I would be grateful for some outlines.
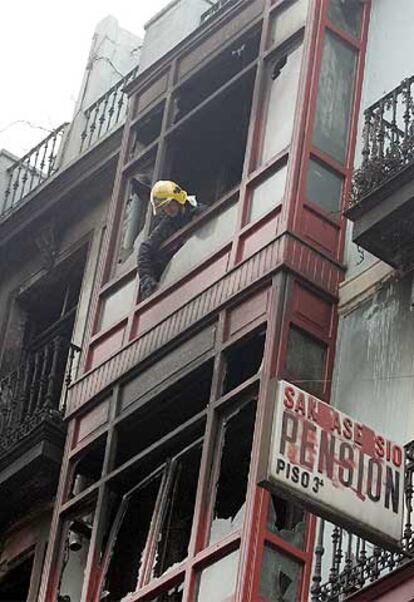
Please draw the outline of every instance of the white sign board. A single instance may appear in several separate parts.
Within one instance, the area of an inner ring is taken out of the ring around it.
[[[259,483],[272,491],[296,497],[310,510],[380,545],[397,546],[402,534],[404,495],[404,449],[368,426],[357,421],[286,381],[279,381],[277,392],[270,401],[273,416],[268,435],[264,438],[259,479]]]

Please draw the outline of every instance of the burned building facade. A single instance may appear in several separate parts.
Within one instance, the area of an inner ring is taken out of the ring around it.
[[[351,190],[367,49],[378,14],[368,0],[220,0],[207,9],[204,0],[174,0],[148,24],[139,67],[123,80],[88,107],[80,134],[81,154],[59,177],[94,154],[102,160],[96,173],[87,163],[87,189],[100,191],[101,223],[93,266],[82,278],[89,256],[81,247],[75,260],[57,274],[73,288],[56,301],[56,314],[65,318],[63,306],[72,311],[80,291],[88,290],[74,342],[80,350],[59,407],[65,416],[65,451],[59,455],[60,475],[49,517],[33,600],[44,602],[119,600],[151,602],[292,601],[337,599],[332,577],[341,575],[336,546],[328,555],[335,559],[328,587],[323,588],[322,543],[317,519],[294,502],[257,486],[258,465],[272,381],[283,378],[328,403],[339,388],[333,360],[344,353],[336,333],[342,326],[343,291],[349,248],[345,211]],[[206,209],[162,245],[176,251],[161,275],[156,292],[140,299],[136,252],[155,226],[148,197],[135,183],[144,175],[152,182],[171,179],[196,196]],[[39,361],[25,408],[37,404],[49,366]],[[52,313],[35,305],[30,291],[23,296],[47,331]],[[121,94],[125,118],[113,129],[107,125],[118,113],[114,90]]]

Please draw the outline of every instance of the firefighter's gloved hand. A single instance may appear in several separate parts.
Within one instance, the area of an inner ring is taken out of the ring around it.
[[[153,277],[149,276],[145,276],[141,279],[140,284],[140,286],[141,298],[144,299],[148,297],[153,293],[154,293],[157,288],[158,284],[156,280]]]

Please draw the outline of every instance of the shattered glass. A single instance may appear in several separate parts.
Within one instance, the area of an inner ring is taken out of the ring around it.
[[[242,407],[234,414],[227,419],[224,426],[224,436],[219,477],[216,486],[216,495],[209,540],[210,545],[226,536],[234,530],[242,527],[244,517],[246,493],[255,420],[255,402],[250,402]]]
[[[296,561],[272,548],[269,546],[265,546],[263,560],[260,587],[260,592],[261,600],[268,602],[297,602],[299,599],[299,589],[301,574],[301,565]]]

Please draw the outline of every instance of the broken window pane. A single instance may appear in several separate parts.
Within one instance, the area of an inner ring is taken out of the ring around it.
[[[92,530],[93,518],[93,512],[75,518],[69,522],[67,529],[67,534],[64,545],[63,561],[59,584],[59,596],[64,599],[65,595],[70,600],[80,600],[83,586]]]
[[[321,393],[325,387],[323,381],[324,375],[326,346],[305,332],[295,327],[290,327],[287,349],[287,366],[288,376],[294,380],[299,387],[310,391],[317,394]]]
[[[356,62],[356,51],[328,30],[325,35],[325,42],[322,59],[318,90],[315,120],[314,126],[313,141],[316,147],[325,152],[341,163],[345,161],[351,110],[354,85]]]
[[[237,570],[239,557],[239,550],[236,550],[223,558],[222,558],[212,565],[207,567],[201,572],[197,597],[195,602],[229,602],[234,594],[236,585]]]
[[[209,545],[221,539],[234,530],[242,527],[244,515],[252,443],[254,430],[256,402],[249,402],[223,421],[224,433],[219,474],[217,483],[214,508],[209,540]]]
[[[328,17],[330,21],[354,37],[359,37],[361,25],[361,20],[363,9],[363,5],[361,0],[330,0],[328,12]]]
[[[293,128],[302,55],[302,45],[287,54],[278,57],[268,68],[268,88],[265,110],[262,148],[259,163],[263,163],[279,153],[289,145],[291,139]]]
[[[108,600],[119,600],[128,593],[136,590],[141,560],[161,482],[161,476],[159,475],[138,489],[128,497],[126,510],[121,508],[119,512],[124,512],[113,546],[111,558],[106,577],[104,589],[102,596],[106,593]]]
[[[164,170],[165,178],[169,178],[178,183],[191,194],[195,194],[200,204],[211,205],[240,183],[243,167],[256,69],[254,68],[228,89],[223,92],[173,133],[168,139]]]
[[[256,186],[252,192],[249,211],[248,222],[251,222],[256,220],[281,203],[284,195],[286,182],[287,170],[287,165],[285,164]]]
[[[132,141],[130,151],[130,156],[131,158],[139,154],[160,135],[164,108],[164,101],[154,109],[150,113],[139,120],[132,130],[131,139]]]
[[[260,588],[260,594],[266,602],[297,602],[299,599],[299,590],[301,575],[301,565],[296,561],[269,546],[265,546],[263,559]]]
[[[195,500],[202,447],[200,443],[172,464],[171,469],[172,475],[164,504],[162,525],[158,537],[158,542],[153,569],[153,577],[159,577],[168,569],[179,563],[187,557],[192,527]]]
[[[183,598],[183,584],[181,583],[177,585],[171,586],[165,591],[155,596],[144,598],[142,602],[182,602]]]
[[[305,514],[304,510],[293,503],[275,495],[271,495],[269,505],[267,521],[267,529],[298,548],[303,548],[305,532]]]
[[[226,372],[223,387],[223,394],[225,394],[253,376],[260,370],[263,358],[265,339],[265,333],[259,333],[246,339],[241,343],[236,344],[225,351]]]

